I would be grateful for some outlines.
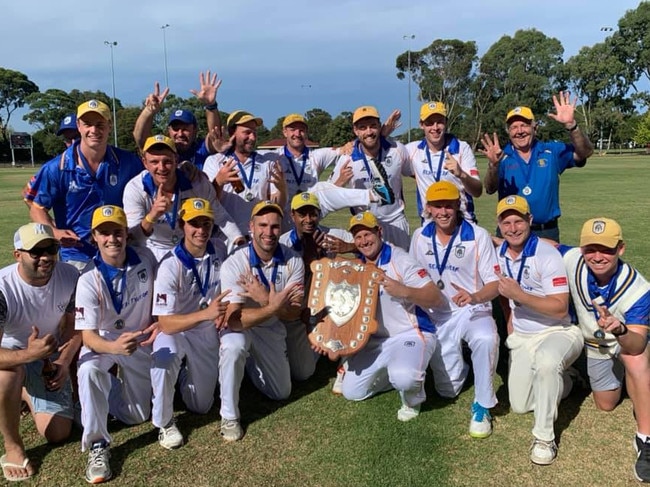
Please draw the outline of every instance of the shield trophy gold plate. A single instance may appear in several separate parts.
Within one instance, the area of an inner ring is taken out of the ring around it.
[[[371,335],[377,331],[376,310],[379,297],[379,279],[382,273],[375,265],[364,263],[359,260],[322,258],[310,264],[313,275],[308,298],[308,306],[310,310],[310,324],[313,328],[309,335],[310,342],[326,351],[331,360],[356,353],[366,345]]]

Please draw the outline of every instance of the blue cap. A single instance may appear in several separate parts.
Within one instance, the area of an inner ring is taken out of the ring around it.
[[[187,110],[179,109],[174,111],[170,115],[168,125],[169,125],[175,121],[179,121],[188,124],[197,125],[197,121],[193,113]]]
[[[65,116],[62,120],[59,128],[56,134],[58,136],[60,136],[64,130],[72,129],[73,130],[77,130],[76,120],[76,114],[72,113]]]

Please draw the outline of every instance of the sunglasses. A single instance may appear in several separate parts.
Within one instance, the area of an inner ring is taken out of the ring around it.
[[[55,243],[50,245],[46,247],[35,247],[30,250],[18,249],[22,252],[27,252],[32,258],[37,259],[41,257],[46,254],[51,255],[57,255],[60,249],[60,245]]]

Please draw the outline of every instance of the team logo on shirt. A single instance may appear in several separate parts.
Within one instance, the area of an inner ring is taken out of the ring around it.
[[[523,271],[523,275],[524,279],[529,279],[530,277],[530,270],[528,266],[525,266]]]
[[[385,160],[384,159],[384,164],[386,167],[390,167],[391,166],[393,161],[392,160],[392,156],[387,156]]]
[[[405,341],[403,345],[406,347],[410,348],[415,347],[415,342],[413,341]]]
[[[78,186],[74,180],[69,183],[68,192],[73,193],[74,193],[78,192],[80,188]]]
[[[75,320],[80,321],[84,321],[85,319],[85,314],[84,307],[75,307]]]
[[[464,257],[465,253],[465,247],[461,245],[457,245],[459,246],[456,246],[454,254],[456,258],[460,259]]]
[[[148,274],[146,269],[141,269],[143,270],[138,271],[138,277],[139,281],[143,283],[147,282],[148,278]]]
[[[539,167],[546,167],[547,163],[545,159],[539,159],[537,162]]]
[[[280,271],[278,271],[275,281],[275,285],[279,285],[281,283],[282,277],[282,272]]]
[[[111,174],[109,180],[109,184],[112,186],[116,186],[118,182],[118,178],[116,174]]]
[[[221,266],[220,260],[218,258],[215,258],[214,262],[213,260],[213,268],[216,272],[217,271],[220,269],[220,264]]]
[[[156,296],[156,305],[159,306],[167,306],[167,294],[165,293],[157,293]]]

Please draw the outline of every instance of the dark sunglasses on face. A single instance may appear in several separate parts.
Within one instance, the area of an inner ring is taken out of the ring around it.
[[[50,245],[46,247],[35,247],[30,250],[19,249],[23,252],[27,252],[32,258],[36,259],[41,257],[46,253],[52,256],[57,255],[60,249],[60,245],[55,243]]]

